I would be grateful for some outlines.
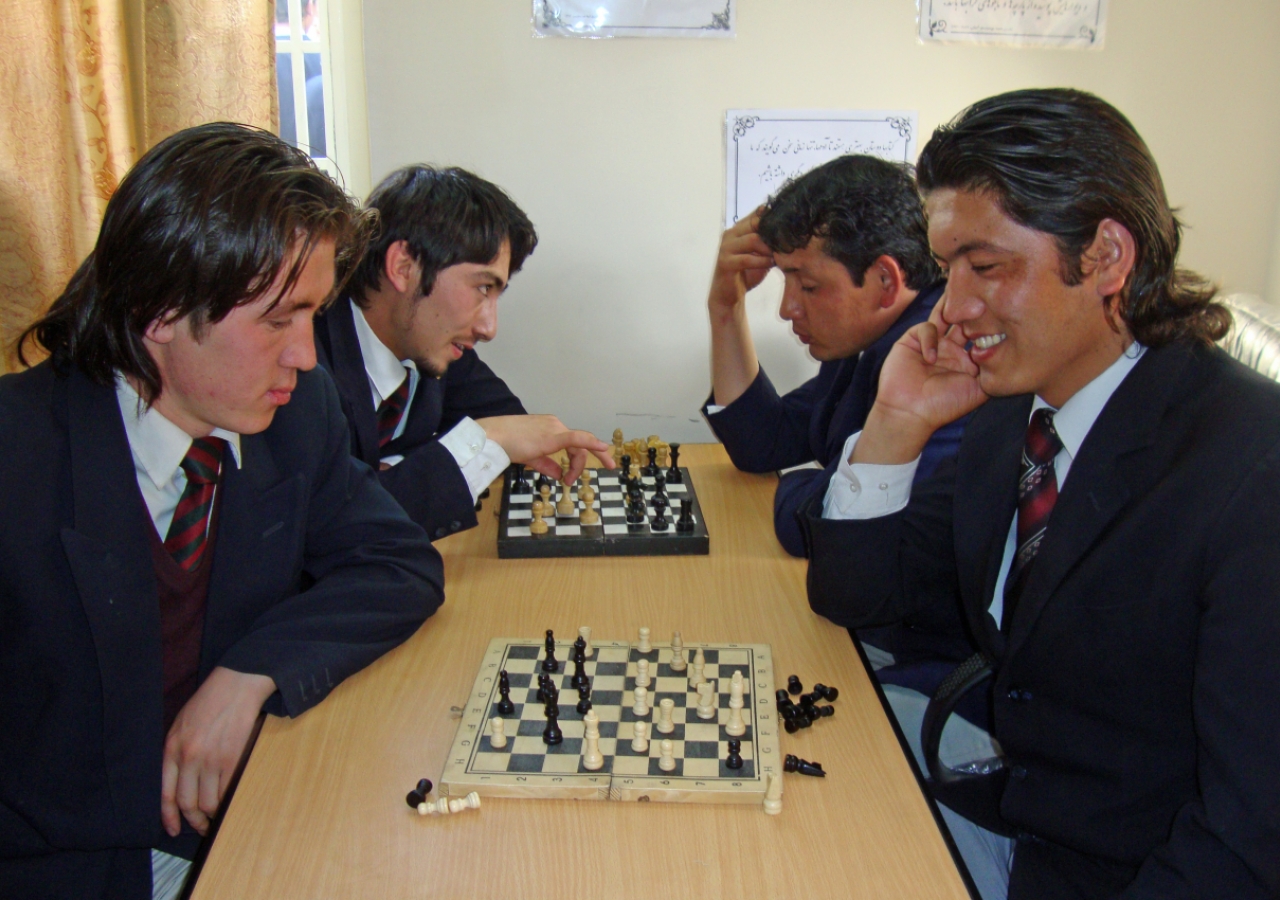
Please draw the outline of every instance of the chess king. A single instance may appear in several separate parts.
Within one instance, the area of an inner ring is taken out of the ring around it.
[[[151,148],[124,178],[106,208],[97,243],[48,312],[24,334],[19,353],[28,359],[43,347],[50,359],[0,380],[0,698],[0,897],[152,898],[175,894],[243,754],[260,711],[295,717],[321,701],[340,682],[410,636],[442,601],[442,565],[426,537],[351,453],[333,382],[315,367],[312,319],[363,247],[370,220],[306,156],[267,133],[221,122],[181,131]]]
[[[959,605],[994,674],[985,684],[1005,766],[988,779],[990,806],[952,795],[958,811],[990,827],[955,836],[985,897],[1031,898],[1280,897],[1279,653],[1280,386],[1247,369],[1215,346],[1231,322],[1209,285],[1177,265],[1181,233],[1154,159],[1132,124],[1108,102],[1078,90],[1026,90],[981,100],[935,131],[917,163],[933,251],[950,275],[933,317],[898,339],[883,367],[875,406],[846,458],[850,480],[886,486],[862,505],[844,485],[843,522],[812,512],[804,518],[812,550],[808,586],[814,610],[847,627],[902,617],[924,604]],[[936,428],[972,411],[958,457],[913,487],[911,469]]]
[[[554,415],[529,415],[511,390],[477,355],[475,346],[497,336],[497,301],[537,245],[536,231],[525,213],[498,187],[465,170],[412,165],[391,173],[371,194],[366,205],[379,216],[379,233],[352,278],[346,294],[316,322],[316,343],[321,365],[332,372],[349,425],[352,454],[377,470],[382,483],[434,540],[477,524],[474,507],[479,496],[514,460],[557,480],[563,472],[549,454],[566,450],[570,459],[568,479],[577,479],[592,452],[610,469],[609,445],[586,432],[569,429]]]

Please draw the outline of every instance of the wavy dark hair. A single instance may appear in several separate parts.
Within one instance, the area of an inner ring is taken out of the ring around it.
[[[1114,107],[1092,94],[1072,89],[1033,89],[1006,93],[977,102],[936,130],[919,158],[916,175],[922,192],[949,189],[989,193],[1013,221],[1055,237],[1061,259],[1061,276],[1065,284],[1076,285],[1083,279],[1083,257],[1103,219],[1111,218],[1130,230],[1136,245],[1136,264],[1118,298],[1117,312],[1135,339],[1151,347],[1178,341],[1214,342],[1230,328],[1231,312],[1213,299],[1217,290],[1200,276],[1177,266],[1182,226],[1168,203],[1156,162],[1131,123]]]
[[[510,275],[516,274],[537,245],[537,234],[529,218],[499,187],[462,168],[437,168],[420,164],[395,170],[376,187],[366,202],[366,208],[377,211],[381,228],[351,279],[348,290],[357,304],[365,308],[368,294],[380,288],[387,250],[393,243],[403,240],[421,268],[420,295],[430,294],[439,271],[460,263],[486,264],[497,256],[505,239],[510,242]]]
[[[188,317],[196,339],[236,308],[259,299],[289,264],[277,301],[292,288],[317,240],[335,240],[337,279],[339,286],[365,249],[373,215],[366,213],[305,155],[269,132],[223,121],[185,129],[159,142],[129,171],[107,205],[95,247],[73,275],[61,296],[19,339],[18,353],[23,365],[30,365],[23,350],[30,342],[45,347],[60,373],[75,365],[96,383],[112,385],[117,371],[134,378],[146,403],[152,403],[162,390],[160,374],[142,339],[155,320]]]
[[[881,254],[895,259],[903,270],[907,286],[919,292],[941,279],[941,272],[929,249],[926,220],[910,166],[864,155],[845,155],[828,162],[785,184],[767,203],[757,230],[764,242],[773,252],[790,253],[803,248],[815,237],[823,240],[823,251],[844,265],[855,286],[861,287],[867,270]]]

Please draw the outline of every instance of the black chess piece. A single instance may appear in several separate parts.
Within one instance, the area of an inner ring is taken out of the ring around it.
[[[619,461],[620,480],[625,485],[630,484],[630,470],[631,456],[628,454],[623,454]]]
[[[727,754],[725,762],[726,768],[734,770],[739,769],[743,766],[743,760],[740,753],[741,743],[738,739],[730,738],[727,743]]]
[[[512,494],[528,494],[532,492],[532,487],[525,477],[525,465],[516,462],[513,466],[515,473],[515,479],[512,486]]]
[[[535,696],[537,702],[547,703],[547,696],[546,687],[548,682],[549,676],[545,674],[540,673],[537,677],[538,690]]]
[[[628,510],[626,520],[629,524],[638,525],[645,523],[645,506],[642,494],[639,499],[633,495],[629,500]]]
[[[682,498],[680,515],[676,523],[676,530],[679,532],[690,532],[694,531],[694,524],[692,510],[692,502],[687,498]]]
[[[426,797],[415,790],[409,792],[406,796],[406,802],[409,807],[416,810],[419,805],[425,802]]]
[[[584,714],[592,708],[592,704],[590,700],[590,684],[585,684],[578,687],[579,701],[575,708],[578,713]]]
[[[555,643],[553,630],[547,628],[545,643],[545,657],[542,663],[541,667],[544,672],[558,672],[558,663],[555,657]]]
[[[798,773],[816,777],[825,777],[826,773],[822,768],[820,763],[807,761],[789,753],[784,759],[784,771],[790,773]]]
[[[574,673],[569,683],[573,688],[580,689],[589,684],[589,679],[585,672],[585,645],[581,648],[576,648],[573,657],[574,667]]]
[[[788,677],[787,684],[787,692],[792,695],[798,695],[803,693],[803,686],[798,676],[793,674]]]
[[[665,501],[670,505],[670,500],[666,490],[666,478],[661,468],[656,468],[654,478],[654,486],[655,496],[662,496]]]
[[[548,711],[547,720],[547,725],[542,735],[542,741],[550,746],[558,745],[563,742],[563,733],[559,726],[558,721],[559,716],[558,709],[553,708]]]
[[[829,702],[833,702],[837,699],[839,692],[837,688],[827,686],[820,683],[814,684],[814,693],[818,694],[823,699]]]
[[[428,779],[424,778],[419,780],[416,787],[416,791],[424,797],[430,793],[433,787],[432,782]]]
[[[665,516],[665,510],[667,506],[665,495],[655,495],[652,502],[655,513],[654,517],[650,521],[650,529],[656,532],[665,532],[669,527],[669,523]]]
[[[825,706],[815,706],[813,708],[813,712],[817,714],[820,717],[830,717],[834,715],[835,711],[834,707],[829,705]]]
[[[655,447],[649,447],[647,450],[648,461],[647,465],[643,466],[641,470],[642,476],[653,477],[657,471],[656,458],[657,451]]]
[[[499,714],[505,716],[513,714],[515,710],[514,704],[510,698],[510,685],[508,673],[505,669],[500,672],[499,689],[501,699],[496,707]]]
[[[775,693],[776,704],[779,711],[785,706],[791,703],[787,689],[778,688]]]
[[[678,463],[680,443],[670,443],[671,459],[671,464],[667,474],[667,481],[671,484],[683,484],[683,478]]]

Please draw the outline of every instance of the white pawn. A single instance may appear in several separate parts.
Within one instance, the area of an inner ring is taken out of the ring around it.
[[[591,642],[591,628],[588,626],[583,626],[578,629],[579,636],[583,638],[586,646],[584,654],[586,658],[591,658],[594,652]]]
[[[667,698],[663,698],[659,704],[659,712],[658,719],[655,725],[655,730],[660,733],[667,734],[674,732],[675,728],[673,718],[674,700]]]
[[[651,652],[650,631],[649,627],[641,627],[639,630],[639,640],[637,648],[640,653],[647,653]]]
[[[442,797],[433,803],[428,801],[424,804],[419,805],[419,814],[438,815],[446,815],[450,814],[450,800],[446,797]],[[425,804],[427,808],[425,814],[422,808]]]
[[[633,725],[633,739],[631,743],[631,747],[633,751],[639,753],[647,751],[649,745],[648,736],[648,727],[646,722],[640,721],[636,721]]]
[[[735,671],[731,680],[730,688],[729,717],[724,729],[727,735],[737,737],[743,735],[746,730],[742,714],[743,704],[743,681],[740,671]]]
[[[699,719],[709,720],[716,717],[717,711],[713,701],[714,696],[713,685],[709,682],[703,682],[698,688],[699,699],[697,707],[697,715]]]
[[[767,785],[764,803],[764,810],[767,815],[779,815],[782,810],[782,801],[783,783],[781,775],[774,773],[767,773]]]
[[[635,681],[637,686],[648,688],[651,682],[649,674],[649,665],[648,660],[644,659],[637,660],[637,671]]]
[[[686,670],[687,666],[687,662],[684,656],[684,648],[680,631],[674,631],[671,643],[671,657],[670,667],[673,672],[682,672]]]
[[[638,717],[643,717],[648,715],[649,709],[647,702],[647,688],[637,686],[634,691],[635,701],[632,710],[634,715]]]
[[[468,808],[477,809],[481,807],[481,798],[477,791],[472,791],[467,794],[464,799]]]
[[[668,739],[664,739],[661,743],[661,753],[659,761],[659,768],[663,771],[672,772],[676,767],[676,762],[674,758],[674,746],[672,741]]]
[[[493,717],[490,721],[491,726],[490,745],[496,749],[503,749],[507,744],[507,738],[505,734],[505,725],[504,720],[500,717]]]
[[[692,673],[690,677],[690,683],[695,689],[705,681],[703,674],[705,666],[705,656],[702,648],[700,647],[696,650],[692,666]]]
[[[599,744],[600,734],[598,725],[599,721],[597,714],[593,708],[587,712],[583,718],[584,726],[584,738],[585,748],[583,756],[583,767],[590,771],[595,771],[603,767],[604,759],[599,750]]]

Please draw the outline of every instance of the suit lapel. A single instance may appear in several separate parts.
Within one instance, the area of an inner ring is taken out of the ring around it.
[[[60,389],[65,390],[75,527],[62,529],[61,540],[93,639],[101,675],[106,772],[117,811],[127,828],[142,834],[154,826],[157,810],[149,800],[159,788],[160,752],[163,742],[161,636],[158,594],[146,531],[147,513],[136,484],[136,474],[114,389],[96,385],[75,369]],[[130,805],[126,797],[148,797],[148,803]],[[139,767],[140,756],[149,763]]]
[[[1009,636],[1009,654],[1014,653],[1030,635],[1041,613],[1071,569],[1087,554],[1134,496],[1142,496],[1163,473],[1164,465],[1157,464],[1159,453],[1151,453],[1156,434],[1191,356],[1188,350],[1176,346],[1148,352],[1107,402],[1072,463],[1069,477],[1059,496],[1044,539],[1030,571]]]
[[[376,468],[379,454],[377,419],[369,385],[369,381],[356,332],[351,304],[347,298],[341,298],[323,316],[323,326],[327,332],[331,357],[331,374],[355,427],[356,456]]]

